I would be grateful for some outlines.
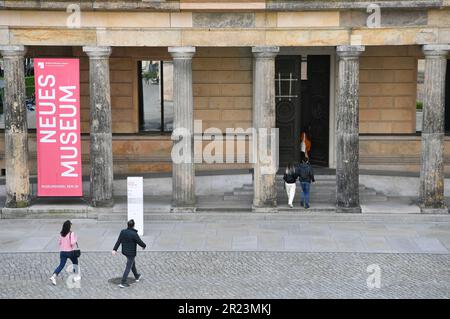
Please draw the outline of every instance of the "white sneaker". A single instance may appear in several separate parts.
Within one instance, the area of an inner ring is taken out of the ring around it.
[[[288,204],[289,207],[292,208],[293,208],[293,205],[292,204]]]
[[[50,279],[51,283],[55,286],[56,286],[56,277],[55,276],[51,276]]]
[[[136,282],[140,282],[138,281],[142,280],[143,277],[141,273],[138,277],[138,278],[135,279]]]

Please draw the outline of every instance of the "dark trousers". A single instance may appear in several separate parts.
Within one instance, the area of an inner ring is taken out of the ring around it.
[[[139,275],[136,268],[135,261],[135,256],[125,256],[127,257],[127,261],[126,266],[122,279],[121,283],[124,284],[128,281],[127,280],[130,270],[132,271],[135,278],[138,278],[139,276]]]
[[[70,259],[74,265],[78,265],[78,258],[74,256],[74,255],[73,251],[68,252],[64,251],[61,251],[60,254],[60,262],[59,266],[55,269],[54,273],[57,275],[60,273],[65,266],[67,259]]]

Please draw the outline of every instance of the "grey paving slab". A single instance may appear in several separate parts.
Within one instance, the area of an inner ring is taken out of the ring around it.
[[[259,237],[262,236],[282,236],[290,234],[288,230],[272,229],[260,228],[256,228],[254,229],[249,230],[249,235],[255,235]]]
[[[174,225],[173,230],[177,232],[183,231],[186,232],[201,232],[206,228],[206,224],[205,223],[197,222],[179,222]]]
[[[260,250],[276,251],[280,251],[284,250],[284,239],[282,234],[260,234],[256,237],[258,237],[258,243],[257,241],[258,246],[257,249]]]
[[[108,251],[112,251],[113,248],[118,239],[118,235],[114,236],[108,236],[99,238],[100,241],[98,246],[99,250]],[[119,251],[121,251],[121,247],[120,246]]]
[[[337,251],[338,247],[337,243],[330,237],[326,237],[322,236],[321,237],[317,236],[311,236],[310,241],[309,239],[310,245],[310,251],[317,252],[330,252]]]
[[[310,237],[306,236],[294,235],[288,235],[283,237],[284,245],[284,249],[288,251],[296,251],[300,252],[311,251],[311,248]]]
[[[360,237],[350,236],[348,237],[340,237],[338,241],[335,238],[335,242],[337,245],[337,250],[341,252],[366,252],[367,250]]]
[[[217,230],[217,234],[218,236],[227,237],[246,236],[250,235],[248,229],[244,228],[236,229],[226,229],[218,228]]]
[[[181,237],[176,234],[172,234],[174,235],[161,235],[156,238],[151,248],[152,250],[161,251],[166,251],[164,250],[171,251],[178,250],[181,241]]]
[[[419,237],[414,239],[414,240],[423,252],[432,253],[449,253],[449,251],[438,239],[434,238],[423,237]]]
[[[226,236],[222,236],[216,235],[218,236],[207,236],[206,240],[206,244],[205,248],[208,250],[224,251],[225,250],[232,250],[232,237],[230,236],[224,237]]]
[[[54,236],[56,237],[51,238],[47,244],[44,248],[47,251],[58,252],[59,250],[59,241],[58,237]]]
[[[436,225],[432,225],[432,226],[426,229],[418,230],[417,232],[419,237],[420,236],[428,237],[441,236],[445,236],[449,234],[450,232],[450,225],[443,225],[440,227]]]
[[[390,236],[392,237],[387,237],[387,240],[389,244],[392,248],[394,252],[403,253],[418,253],[422,252],[418,244],[412,239],[404,237],[394,236]]]
[[[21,246],[22,242],[20,239],[8,238],[6,239],[0,239],[0,245],[1,251],[6,252],[14,252],[18,251],[19,247]]]
[[[450,234],[446,234],[448,235],[439,235],[435,237],[447,248],[450,252]]]
[[[46,236],[48,237],[29,237],[22,240],[20,246],[18,247],[18,251],[42,251],[53,238],[54,237],[50,237]]]
[[[433,222],[423,223],[419,221],[406,223],[390,222],[387,217],[384,222],[359,221],[313,220],[292,221],[278,220],[243,220],[201,221],[191,222],[181,221],[159,222],[146,222],[144,239],[150,248],[158,251],[223,250],[244,250],[292,251],[381,252],[387,253],[400,252],[408,253],[429,252],[445,253],[450,247],[450,222]],[[0,252],[23,251],[58,251],[57,240],[62,220],[25,220],[21,223],[17,220],[0,220]],[[76,229],[82,251],[110,251],[123,227],[123,222],[101,222],[90,220],[76,220]],[[34,238],[42,239],[35,241]],[[45,242],[41,243],[43,237]]]
[[[258,247],[258,240],[257,236],[251,235],[247,235],[249,236],[234,236],[232,239],[232,249],[235,250],[256,250]]]
[[[336,230],[331,224],[330,229],[330,236],[336,240],[347,240],[355,238],[360,238],[362,235],[360,231],[359,230],[355,230],[353,229],[345,231],[343,230]]]
[[[379,236],[362,236],[361,239],[366,250],[369,251],[381,253],[392,253],[394,249],[390,246],[385,237]]]
[[[195,235],[197,236],[183,237],[180,242],[179,247],[181,250],[194,251],[201,250],[205,250],[206,244],[206,236],[202,235]]]
[[[330,236],[330,227],[327,225],[306,225],[302,227],[300,227],[297,229],[290,229],[289,232],[290,235],[314,236],[322,236],[326,237]]]
[[[174,230],[175,227],[177,223],[169,222],[156,222],[152,223],[148,223],[146,226],[146,229],[150,231],[155,231]]]
[[[112,250],[113,246],[115,242],[114,242],[111,247],[111,239],[117,239],[117,237],[114,237],[110,236],[108,241],[102,246],[101,245],[104,240],[104,237],[92,236],[80,236],[78,240],[80,248],[83,251],[96,251],[100,250],[99,247],[103,247],[105,251],[106,250]]]

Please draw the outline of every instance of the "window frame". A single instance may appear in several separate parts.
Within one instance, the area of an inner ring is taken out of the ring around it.
[[[173,130],[165,130],[165,124],[164,93],[164,60],[138,60],[137,70],[138,76],[138,108],[139,112],[138,131],[139,134],[148,134],[168,135],[172,134]],[[160,130],[143,130],[144,122],[144,107],[142,75],[142,61],[159,61],[159,71],[160,79],[159,77],[161,99],[160,104],[161,115],[160,120]]]

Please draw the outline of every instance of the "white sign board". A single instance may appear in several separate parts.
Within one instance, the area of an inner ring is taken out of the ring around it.
[[[128,220],[134,219],[135,223],[135,228],[141,237],[144,233],[144,225],[143,202],[143,177],[127,177],[127,200]]]

